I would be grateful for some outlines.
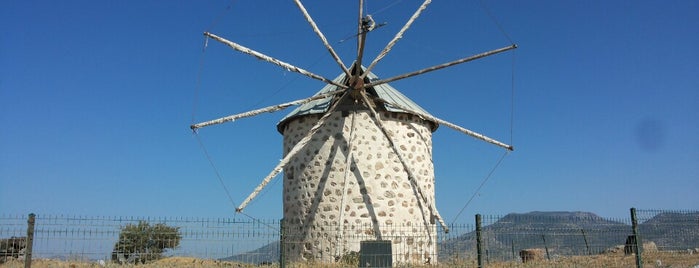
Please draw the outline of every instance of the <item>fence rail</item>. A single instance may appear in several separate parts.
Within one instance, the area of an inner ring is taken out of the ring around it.
[[[424,257],[430,265],[440,263],[444,265],[463,263],[484,266],[500,263],[510,263],[513,267],[525,260],[538,260],[554,263],[584,256],[600,256],[614,254],[627,257],[622,267],[634,260],[626,255],[637,255],[641,264],[662,260],[649,258],[640,261],[640,256],[652,256],[653,252],[671,252],[688,260],[690,267],[699,263],[699,211],[637,210],[638,236],[633,236],[632,219],[602,218],[590,213],[574,212],[510,214],[503,216],[480,215],[480,222],[449,225],[450,233],[443,232],[439,226],[425,226],[436,230],[434,255]],[[257,264],[262,263],[279,263],[283,248],[289,246],[330,248],[335,245],[306,245],[293,230],[283,230],[279,220],[246,220],[223,218],[151,217],[103,217],[52,215],[36,215],[31,252],[26,252],[26,244],[28,215],[1,215],[0,220],[0,262],[30,256],[34,259],[50,259],[92,262],[123,262],[128,260],[116,258],[117,247],[126,227],[144,223],[174,227],[181,236],[173,249],[164,248],[163,257],[182,256],[204,259],[232,261]],[[412,239],[407,230],[423,227],[419,226],[393,226],[394,231],[382,237],[388,241],[404,241]],[[376,240],[375,234],[368,232],[357,232],[353,240]],[[357,257],[360,252],[346,251],[334,257],[338,261],[348,261],[347,257]],[[395,261],[409,253],[409,249],[396,248],[392,253]],[[153,254],[154,242],[150,242],[139,254]],[[343,230],[363,230],[368,228],[343,227]],[[640,255],[634,253],[638,251],[634,245],[643,245]],[[358,259],[349,259],[356,267]],[[337,226],[325,226],[329,231]],[[580,267],[598,267],[592,264]],[[382,226],[380,230],[392,230]],[[481,231],[476,232],[477,225]],[[337,236],[348,236],[344,233]],[[668,257],[662,257],[668,262]]]

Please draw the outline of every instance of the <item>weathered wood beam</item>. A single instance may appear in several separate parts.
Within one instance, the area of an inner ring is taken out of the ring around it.
[[[353,65],[356,71],[350,80],[350,87],[354,87],[358,90],[357,85],[363,86],[363,82],[360,77],[364,51],[367,32],[364,28],[363,24],[364,20],[363,13],[364,0],[359,0],[358,18],[357,47],[357,56]]]
[[[296,5],[297,5],[310,25],[321,40],[333,58],[340,67],[347,77],[350,77],[351,75],[347,67],[342,61],[329,43],[324,35],[320,30],[317,25],[312,18],[303,5],[300,0],[295,0]]]
[[[238,119],[254,116],[262,113],[269,112],[274,112],[296,105],[300,105],[305,104],[312,101],[329,97],[347,90],[342,89],[340,90],[332,91],[327,93],[316,95],[305,99],[297,100],[254,110],[238,114],[228,116],[204,122],[191,125],[190,127],[192,130],[196,130],[200,128],[223,123],[234,121]]]
[[[236,208],[236,212],[242,212],[249,202],[257,196],[271,180],[273,178],[280,173],[283,169],[296,154],[302,150],[320,128],[328,117],[333,113],[341,102],[337,100],[309,131],[307,135],[299,141],[261,182],[247,198]],[[350,92],[346,90],[340,98],[341,99]]]
[[[421,188],[417,181],[415,176],[404,157],[400,151],[397,147],[383,123],[379,115],[372,106],[369,99],[363,91],[361,95],[362,96],[373,117],[375,123],[377,124],[388,141],[395,154],[397,155],[399,160],[403,166],[408,175],[408,179],[417,193],[417,200],[426,205],[430,212],[438,221],[447,234],[449,229],[433,203],[428,200],[423,193]]]
[[[450,62],[426,68],[416,71],[409,73],[404,74],[385,79],[379,80],[365,84],[365,88],[379,85],[410,77],[441,69],[455,65],[471,61],[489,56],[513,49],[517,48],[517,44],[501,48],[478,54]]]
[[[367,68],[365,72],[361,77],[361,79],[365,78],[367,74],[371,71],[380,60],[385,57],[392,48],[403,35],[412,24],[420,15],[427,7],[431,2],[431,0],[425,0],[419,8],[415,12],[402,28],[386,46],[377,56]]]
[[[419,116],[424,119],[433,121],[451,128],[468,135],[480,140],[493,144],[511,151],[513,151],[514,147],[481,134],[459,126],[455,124],[446,121],[417,111],[412,110],[404,106],[389,102],[376,96],[375,100],[382,102],[394,107],[405,111],[405,112],[413,114]]]
[[[279,60],[256,51],[220,37],[208,32],[205,32],[204,35],[215,40],[220,42],[240,52],[253,56],[257,58],[271,63],[279,66],[289,71],[292,71],[309,77],[315,79],[325,82],[325,83],[334,85],[344,89],[349,88],[345,85],[343,85],[321,76],[308,71],[285,62]]]
[[[363,52],[363,47],[361,44],[362,41],[360,36],[362,33],[362,24],[363,16],[364,2],[363,0],[359,0],[358,2],[359,6],[358,11],[358,22],[357,26],[358,26],[357,34],[356,36],[358,37],[357,42],[357,58],[360,58],[360,56]],[[361,59],[359,65],[361,68]],[[356,62],[355,60],[355,64],[357,64]]]

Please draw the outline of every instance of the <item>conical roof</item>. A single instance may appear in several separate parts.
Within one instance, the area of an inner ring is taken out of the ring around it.
[[[396,89],[387,83],[372,87],[366,91],[375,92],[377,96],[387,101],[420,113],[432,116],[428,112]],[[288,121],[301,116],[316,114],[321,114],[325,113],[333,102],[334,97],[329,97],[309,102],[298,107],[281,119],[277,126],[278,132],[283,133],[283,129]],[[315,94],[314,96],[338,90],[336,85],[328,84]],[[408,113],[412,113],[392,106],[389,104],[383,104],[385,110],[392,112]],[[332,80],[339,84],[345,84],[348,78],[343,72],[342,74]],[[367,75],[368,81],[376,81],[380,78],[371,72]],[[433,124],[432,131],[437,129],[439,123],[430,121]],[[365,69],[363,65],[361,69]]]

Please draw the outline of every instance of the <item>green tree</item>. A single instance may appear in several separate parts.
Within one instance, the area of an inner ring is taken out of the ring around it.
[[[180,245],[181,235],[179,231],[179,227],[173,227],[160,223],[151,226],[148,222],[141,221],[137,224],[128,224],[122,227],[119,235],[119,239],[115,244],[112,255],[112,261],[122,263],[126,262],[133,263],[139,262],[144,263],[162,258],[162,254],[165,249],[173,249]]]

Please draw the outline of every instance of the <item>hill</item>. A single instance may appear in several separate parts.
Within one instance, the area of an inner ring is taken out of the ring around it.
[[[639,224],[639,228],[642,240],[655,242],[660,250],[680,250],[693,249],[699,247],[699,212],[686,213],[678,212],[663,212],[658,214],[646,221]]]
[[[582,255],[600,252],[615,245],[623,244],[627,236],[631,231],[631,227],[620,222],[608,220],[588,212],[531,212],[522,214],[512,213],[501,218],[494,223],[483,227],[484,246],[490,258],[503,259],[516,258],[519,250],[527,248],[547,248],[551,254],[566,255]],[[440,243],[440,259],[455,257],[474,257],[476,250],[476,232],[474,231]]]
[[[243,253],[220,259],[220,260],[225,261],[240,262],[256,264],[265,263],[273,263],[279,261],[280,251],[280,245],[279,240],[268,244],[252,251],[247,252]]]
[[[491,224],[486,224],[482,229],[485,238],[483,242],[489,259],[507,260],[516,259],[518,250],[528,248],[547,248],[552,256],[559,255],[580,255],[597,254],[615,246],[624,244],[627,237],[633,233],[630,224],[603,218],[591,212],[535,212],[525,213],[512,213],[496,220]],[[681,250],[699,247],[699,213],[684,213],[662,212],[639,224],[639,231],[644,242],[654,241],[660,250]],[[456,258],[476,257],[476,230],[443,240],[438,245],[439,257],[441,261]],[[279,260],[279,242],[274,242],[252,251],[228,257],[221,260],[252,263],[275,262]]]

